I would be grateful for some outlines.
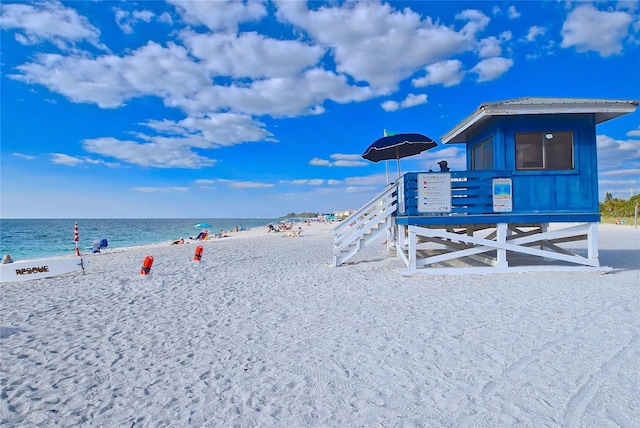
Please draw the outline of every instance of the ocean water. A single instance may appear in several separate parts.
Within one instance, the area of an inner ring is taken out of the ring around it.
[[[78,248],[82,254],[92,253],[89,249],[95,240],[107,239],[109,249],[167,242],[182,238],[195,237],[203,229],[194,227],[197,223],[207,223],[212,226],[207,229],[212,233],[231,230],[235,227],[249,229],[266,226],[281,219],[249,218],[226,218],[196,219],[0,219],[0,257],[8,252],[14,260],[32,259],[75,254],[74,223],[78,222],[79,236]]]

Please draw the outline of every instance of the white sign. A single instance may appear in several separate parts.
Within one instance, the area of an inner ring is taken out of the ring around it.
[[[492,193],[493,197],[493,212],[510,212],[513,210],[512,197],[512,179],[493,179]]]
[[[418,212],[422,213],[439,212],[451,212],[451,174],[447,173],[421,173],[417,175],[418,197]]]

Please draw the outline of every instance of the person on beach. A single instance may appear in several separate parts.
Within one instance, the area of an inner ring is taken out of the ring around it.
[[[172,242],[172,245],[183,244],[185,243],[184,238],[179,238],[181,239]]]
[[[13,259],[11,258],[10,254],[5,254],[2,259],[2,264],[6,264],[13,263]]]

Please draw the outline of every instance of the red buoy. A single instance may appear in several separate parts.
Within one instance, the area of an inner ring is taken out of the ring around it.
[[[202,257],[203,250],[203,246],[202,245],[198,245],[196,248],[195,253],[193,260],[196,261],[200,261]]]
[[[149,274],[154,260],[152,256],[147,256],[144,261],[141,269],[140,272],[141,275],[147,275]]]

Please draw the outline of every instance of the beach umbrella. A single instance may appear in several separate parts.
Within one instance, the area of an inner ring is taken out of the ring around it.
[[[398,167],[398,177],[400,177],[400,159],[418,154],[432,148],[437,147],[437,143],[427,136],[417,133],[397,133],[399,134],[390,135],[380,138],[371,144],[361,156],[365,159],[374,162],[396,159]]]
[[[201,223],[199,223],[194,226],[196,228],[211,228],[211,225],[205,222]]]

